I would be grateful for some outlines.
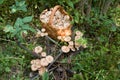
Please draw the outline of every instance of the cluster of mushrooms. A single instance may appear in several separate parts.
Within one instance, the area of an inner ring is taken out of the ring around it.
[[[37,32],[35,37],[39,38],[37,37],[43,37],[48,35],[48,33],[47,33],[45,28],[43,28],[40,30],[37,29]]]
[[[86,44],[83,44],[77,41],[80,39],[82,39],[83,33],[79,31],[76,31],[75,33],[75,37],[73,41],[70,36],[63,36],[65,37],[61,36],[58,36],[57,38],[62,41],[64,41],[68,43],[68,45],[65,45],[61,47],[61,49],[64,53],[68,53],[70,50],[73,51],[80,50],[78,49],[82,46],[84,48],[86,48]]]
[[[46,52],[44,52],[42,47],[40,46],[36,46],[38,47],[35,47],[34,51],[35,53],[40,55],[41,57],[41,59],[36,59],[31,61],[31,70],[34,71],[38,71],[39,73],[39,75],[43,75],[44,72],[47,71],[46,66],[48,66],[54,59],[51,55],[47,55]]]
[[[53,26],[54,26],[60,29],[63,28],[65,28],[69,26],[70,24],[70,17],[68,15],[64,14],[61,13],[60,10],[57,10],[53,18]],[[48,23],[50,18],[50,16],[52,12],[53,8],[51,8],[49,12],[47,9],[42,12],[40,16],[40,20],[44,23]]]
[[[40,15],[40,19],[42,23],[46,24],[48,25],[43,25],[41,26],[46,26],[40,30],[37,30],[37,33],[35,37],[39,38],[40,37],[48,36],[48,32],[50,37],[51,37],[50,34],[56,34],[55,36],[55,40],[56,38],[60,41],[67,43],[66,45],[61,46],[61,49],[63,53],[67,53],[71,51],[74,51],[79,50],[80,47],[83,46],[81,47],[86,48],[86,43],[84,44],[79,40],[83,39],[84,41],[83,37],[83,33],[82,32],[77,30],[76,32],[75,30],[75,35],[73,40],[71,36],[70,36],[72,31],[71,30],[71,26],[72,26],[70,22],[71,22],[71,18],[68,14],[67,16],[67,13],[61,13],[63,12],[59,10],[61,9],[57,9],[55,13],[54,13],[54,17],[51,17],[52,14],[53,16],[53,13],[56,7],[54,8],[49,9],[51,10],[47,10],[47,9],[43,11]],[[51,63],[52,63],[54,59],[51,55],[47,55],[46,52],[44,52],[42,47],[40,46],[36,46],[38,47],[35,47],[34,51],[35,53],[40,55],[42,57],[39,59],[35,59],[31,61],[31,70],[34,71],[38,71],[40,75],[43,75],[44,72],[47,71],[46,67]],[[49,27],[50,23],[51,19],[52,19],[52,27],[50,26]],[[57,28],[52,28],[55,27]],[[58,5],[57,7],[59,7]],[[54,29],[56,30],[53,30]]]

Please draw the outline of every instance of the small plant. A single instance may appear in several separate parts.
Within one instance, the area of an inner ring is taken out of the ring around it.
[[[30,31],[34,32],[36,31],[32,28],[31,27],[28,23],[32,21],[33,16],[26,16],[28,17],[21,18],[17,18],[17,19],[12,27],[12,25],[6,25],[6,28],[5,26],[4,30],[6,33],[10,33],[10,37],[16,37],[21,40],[22,40],[22,38],[26,36],[28,33],[26,32]]]
[[[27,5],[26,5],[24,0],[20,1],[15,0],[15,5],[13,5],[10,7],[11,11],[11,13],[14,13],[18,11],[22,11],[27,12],[27,7],[26,9]]]

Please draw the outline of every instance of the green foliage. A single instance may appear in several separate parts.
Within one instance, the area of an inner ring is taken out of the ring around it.
[[[2,4],[4,1],[5,0],[0,0],[0,4]]]
[[[23,75],[21,71],[25,69],[23,67],[27,64],[25,63],[29,62],[29,60],[25,60],[25,55],[23,55],[23,52],[26,53],[21,49],[14,43],[8,43],[8,45],[5,43],[1,43],[0,46],[0,68],[1,66],[0,71],[0,75],[2,75],[0,78],[0,80],[7,80],[9,78],[11,80],[20,80]],[[11,45],[13,46],[17,46],[15,47],[11,47]],[[3,47],[5,48],[2,48]],[[4,75],[5,74],[7,75]]]
[[[87,40],[83,38],[81,38],[76,41],[82,45],[86,45],[87,44]]]
[[[31,31],[34,32],[36,31],[32,28],[30,26],[28,23],[31,22],[33,17],[32,16],[28,16],[26,17],[22,18],[24,19],[20,18],[16,18],[18,19],[16,20],[14,26],[10,25],[6,25],[6,28],[5,26],[4,30],[6,33],[10,33],[10,37],[17,37],[17,38],[22,40],[23,35],[21,34],[23,33],[27,35],[27,31]]]
[[[24,0],[19,1],[15,0],[15,5],[13,5],[10,7],[11,11],[11,13],[14,13],[18,11],[22,11],[27,12],[27,7],[26,9],[27,5],[26,5]]]
[[[49,80],[49,77],[48,72],[44,72],[44,74],[42,76],[42,80]]]

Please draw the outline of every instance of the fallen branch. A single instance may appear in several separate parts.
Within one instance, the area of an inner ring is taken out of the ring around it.
[[[56,57],[52,63],[47,67],[48,71],[49,71],[50,68],[57,60],[63,53],[60,49],[60,52]]]
[[[16,41],[17,45],[22,49],[23,49],[34,56],[35,57],[40,58],[40,56],[35,53],[36,52],[31,51],[20,43],[19,41]]]

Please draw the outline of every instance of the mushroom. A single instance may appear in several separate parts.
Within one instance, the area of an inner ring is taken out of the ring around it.
[[[41,64],[41,66],[47,66],[49,64],[46,59],[47,58],[42,58],[40,62]]]
[[[40,59],[36,59],[34,64],[39,68],[41,67]]]
[[[46,34],[42,32],[41,35],[41,37],[44,37],[45,35]]]
[[[73,41],[69,41],[68,44],[73,46],[74,44],[74,42]]]
[[[37,53],[37,54],[42,52],[43,48],[41,46],[37,46],[36,48],[35,46],[34,52]]]
[[[83,44],[82,47],[85,48],[88,46],[85,44]]]
[[[42,67],[38,69],[39,75],[43,75],[46,70],[46,68],[44,67]]]
[[[82,37],[83,35],[83,33],[79,31],[74,32],[77,34],[75,35]]]
[[[41,32],[42,31],[38,30],[35,37],[40,37],[41,36]]]
[[[57,38],[58,40],[62,40],[62,36],[58,36]]]
[[[75,41],[80,39],[82,37],[80,36],[75,36]]]
[[[46,52],[41,52],[41,56],[43,57],[46,57]]]
[[[78,48],[82,45],[80,43],[76,42],[75,43],[75,47],[78,51],[80,49]]]
[[[46,33],[44,33],[45,36],[49,36],[48,35],[47,31]]]
[[[35,65],[31,65],[31,70],[33,71],[35,71],[39,68]]]
[[[71,18],[67,15],[65,15],[64,18],[65,21],[70,19]]]
[[[42,28],[41,31],[44,32],[47,30],[44,28]]]
[[[54,59],[51,55],[47,55],[49,56],[46,56],[46,59],[48,63],[51,63]]]
[[[74,45],[68,45],[69,48],[73,51],[75,51]]]
[[[68,53],[70,50],[71,49],[67,46],[62,46],[61,50],[65,53]]]
[[[68,42],[72,39],[71,38],[70,36],[65,36],[64,41]]]
[[[30,64],[31,62],[31,64],[35,64],[35,60],[31,60]]]

